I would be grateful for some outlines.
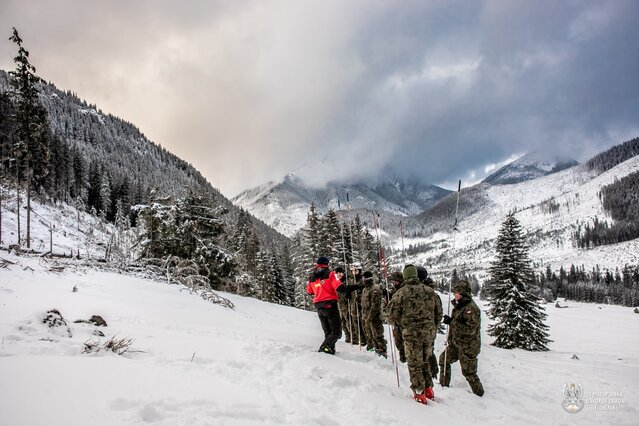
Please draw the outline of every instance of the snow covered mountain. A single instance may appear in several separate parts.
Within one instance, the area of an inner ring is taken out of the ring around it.
[[[397,179],[391,179],[374,184],[360,183],[347,184],[329,183],[326,187],[318,189],[307,186],[295,174],[289,174],[280,182],[270,182],[264,185],[244,191],[231,200],[285,235],[290,236],[305,225],[310,205],[314,204],[318,212],[323,214],[329,209],[347,208],[347,194],[353,212],[365,213],[373,211],[387,217],[404,217],[416,215],[425,209],[432,206],[440,199],[451,191],[436,186],[413,181],[405,181]]]
[[[639,261],[639,239],[587,249],[576,248],[574,233],[579,227],[594,223],[595,219],[615,222],[604,209],[600,197],[601,188],[639,171],[639,156],[635,156],[603,172],[591,169],[586,165],[579,165],[535,179],[509,185],[489,185],[485,183],[462,189],[460,196],[457,231],[452,230],[457,194],[451,194],[443,199],[433,208],[416,217],[409,225],[412,233],[421,236],[407,239],[404,244],[422,247],[415,256],[408,256],[407,260],[422,264],[435,274],[448,275],[454,267],[477,274],[485,279],[489,265],[495,256],[494,243],[502,223],[508,213],[513,212],[522,225],[530,248],[530,256],[536,271],[549,266],[554,270],[574,264],[590,270],[598,265],[603,268],[623,268],[625,264],[636,265]],[[400,249],[399,241],[392,239],[389,243]]]
[[[493,185],[518,183],[544,176],[572,167],[578,164],[576,160],[563,158],[556,155],[550,156],[537,152],[531,152],[525,154],[514,161],[504,166],[485,178],[483,182]]]

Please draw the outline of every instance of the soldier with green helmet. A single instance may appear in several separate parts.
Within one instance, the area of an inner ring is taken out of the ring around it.
[[[414,399],[418,402],[426,404],[428,399],[434,399],[433,384],[428,363],[428,357],[436,329],[433,316],[435,300],[435,292],[429,287],[421,284],[418,278],[417,268],[413,265],[406,265],[403,272],[403,285],[392,298],[387,309],[387,317],[390,324],[397,325],[401,327],[412,390]]]
[[[445,315],[443,322],[449,326],[447,347],[439,356],[440,372],[440,385],[449,386],[451,378],[451,364],[459,360],[461,367],[462,373],[467,380],[474,394],[481,396],[485,393],[482,384],[477,374],[478,357],[481,345],[480,337],[481,311],[472,299],[470,284],[465,281],[460,281],[451,288],[455,298],[452,302],[454,307],[450,316]]]

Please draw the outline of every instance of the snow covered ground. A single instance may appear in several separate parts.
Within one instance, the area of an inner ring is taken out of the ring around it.
[[[68,259],[63,272],[50,272],[54,261],[16,256],[2,250],[0,258],[11,262],[0,268],[0,422],[3,426],[134,425],[406,425],[418,424],[449,425],[601,425],[637,425],[639,401],[639,315],[624,307],[566,302],[566,310],[547,305],[551,337],[550,352],[540,353],[500,349],[490,346],[491,339],[484,334],[478,372],[487,393],[481,399],[472,394],[456,363],[450,388],[435,387],[436,401],[424,407],[411,400],[406,365],[399,364],[399,388],[393,363],[340,341],[335,356],[315,352],[323,337],[316,314],[223,293],[236,305],[234,310],[211,304],[175,285],[80,267]],[[129,351],[119,356],[111,352],[81,353],[97,328],[104,332],[103,342],[112,337],[135,339]],[[564,384],[582,385],[584,409],[573,415],[562,408]],[[47,311],[56,308],[66,318],[72,337],[63,329],[51,329],[41,322]],[[108,324],[107,328],[72,322],[78,319],[87,319],[100,314]],[[438,336],[436,352],[443,350],[444,336]]]

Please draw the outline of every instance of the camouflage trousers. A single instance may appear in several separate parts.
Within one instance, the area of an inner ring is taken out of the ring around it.
[[[431,352],[432,340],[428,337],[414,339],[404,335],[404,349],[406,357],[411,385],[411,389],[417,393],[422,393],[425,389],[433,386],[433,382],[428,361],[428,357]]]
[[[387,343],[384,337],[384,332],[383,323],[380,317],[376,318],[369,318],[364,324],[364,329],[366,336],[367,346],[374,348],[377,352],[382,353],[385,355],[387,351]]]
[[[436,339],[433,339],[429,356],[428,357],[428,362],[431,375],[432,379],[437,377],[439,372],[438,367],[438,361],[437,357],[434,352],[435,340]]]
[[[351,301],[350,306],[350,314],[352,325],[351,330],[351,340],[353,344],[358,344],[364,347],[367,343],[364,328],[364,323],[362,313],[357,302],[353,303]]]
[[[404,341],[402,335],[401,328],[398,326],[394,326],[392,329],[392,333],[396,348],[398,349],[400,362],[405,363],[406,361],[406,357],[404,347]]]
[[[451,378],[451,364],[459,360],[460,362],[462,373],[468,382],[474,394],[481,396],[485,393],[481,382],[477,374],[477,368],[478,362],[477,355],[469,354],[462,352],[456,346],[448,344],[450,345],[440,354],[439,360],[439,364],[441,372],[440,377],[440,384],[443,386],[449,386]]]
[[[350,344],[351,340],[351,323],[352,321],[349,313],[348,306],[344,306],[341,304],[339,304],[339,313],[343,331],[345,336],[345,342]]]

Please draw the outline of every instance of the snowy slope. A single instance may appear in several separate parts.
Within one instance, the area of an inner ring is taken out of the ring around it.
[[[81,258],[103,258],[110,234],[113,233],[113,226],[86,212],[80,212],[76,209],[66,204],[40,204],[35,198],[31,203],[32,210],[31,221],[31,248],[40,253],[48,252],[52,247],[54,255],[72,255],[77,256],[79,251]],[[2,203],[2,227],[0,235],[0,247],[17,244],[17,222],[15,193],[7,194],[6,188],[0,187],[6,198]],[[26,210],[24,193],[21,197],[20,211],[22,247],[26,248]]]
[[[516,217],[521,223],[531,246],[530,256],[535,266],[541,268],[550,265],[553,270],[572,264],[583,265],[589,270],[596,265],[608,268],[622,267],[626,264],[637,264],[639,260],[639,240],[585,250],[573,247],[571,236],[578,223],[591,223],[595,218],[611,220],[605,212],[598,197],[601,188],[624,176],[639,170],[639,155],[599,175],[581,165],[536,179],[512,185],[489,186],[486,191],[489,202],[459,222],[458,232],[439,232],[425,239],[409,240],[404,243],[432,243],[432,249],[410,260],[427,265],[434,272],[449,273],[451,267],[456,265],[468,270],[483,274],[494,257],[493,245],[505,216],[511,211],[516,211]],[[552,212],[547,208],[551,201],[559,208]],[[394,241],[394,245],[398,247],[400,242]]]
[[[472,395],[456,363],[450,388],[436,387],[436,402],[423,406],[410,400],[406,364],[399,364],[399,388],[393,362],[338,341],[336,357],[315,352],[323,336],[316,314],[227,294],[235,305],[234,311],[207,302],[173,285],[78,267],[69,262],[62,273],[49,272],[50,262],[0,253],[0,258],[13,262],[0,269],[0,423],[7,426],[132,425],[398,425],[427,424],[444,425],[574,425],[636,425],[639,403],[639,340],[630,337],[639,334],[639,316],[626,307],[568,303],[569,309],[548,308],[551,337],[550,352],[540,353],[498,349],[489,345],[491,339],[484,334],[478,370],[487,393],[481,398]],[[113,353],[82,354],[83,346],[97,327],[71,321],[85,318],[100,314],[107,322],[101,342],[113,336],[134,338],[129,351],[119,356]],[[585,409],[573,415],[562,408],[564,385],[573,383],[583,386]],[[46,311],[56,307],[68,321],[73,337],[49,329],[40,322]],[[439,335],[435,351],[442,351],[444,337]],[[608,395],[606,404],[593,392]]]

